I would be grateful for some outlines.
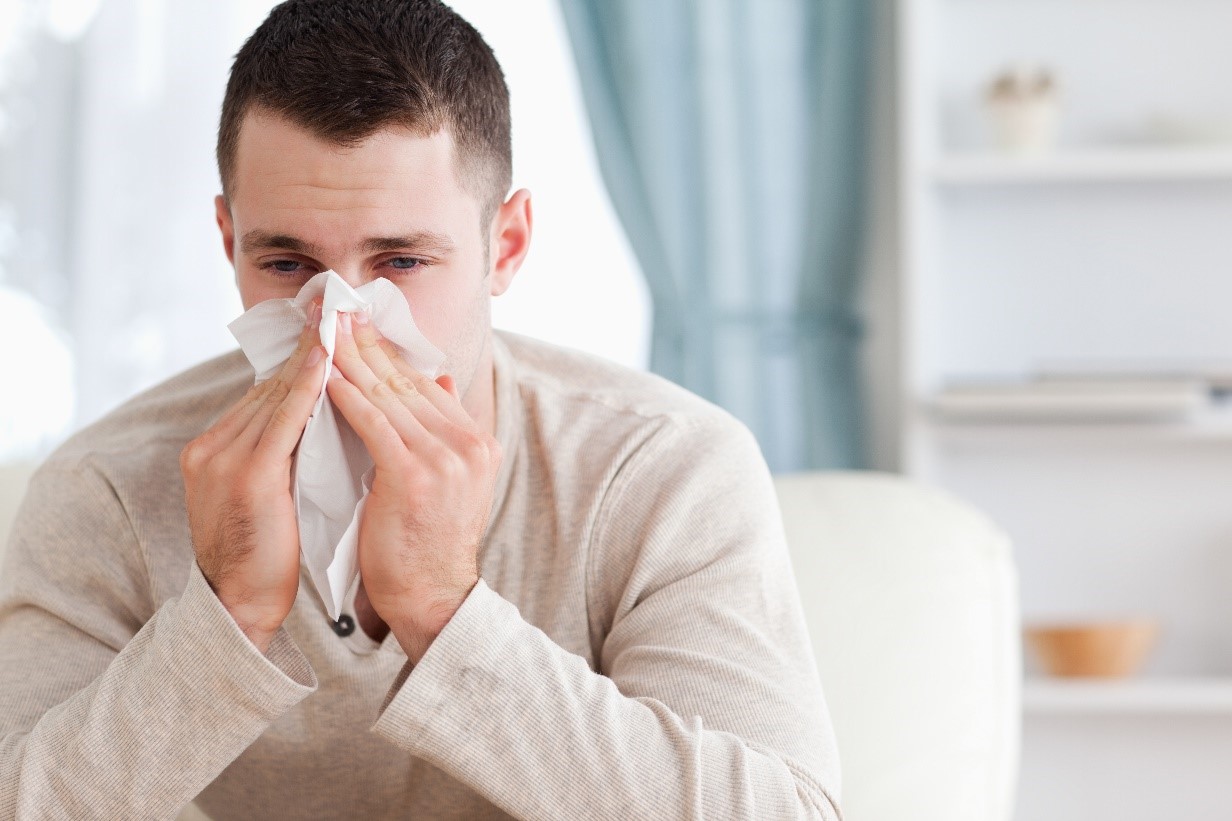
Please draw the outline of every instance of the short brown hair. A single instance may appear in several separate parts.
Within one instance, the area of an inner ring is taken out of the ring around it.
[[[503,73],[490,47],[470,24],[439,0],[287,0],[276,7],[236,54],[224,97],[217,143],[217,158],[224,196],[230,200],[240,127],[245,114],[257,108],[279,115],[321,138],[341,146],[356,145],[382,128],[397,124],[425,137],[447,127],[453,136],[460,185],[480,201],[485,230],[512,184],[509,96]]]

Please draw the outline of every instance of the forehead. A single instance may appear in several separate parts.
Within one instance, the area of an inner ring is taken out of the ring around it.
[[[272,208],[305,207],[328,211],[382,208],[421,210],[425,206],[453,210],[470,206],[477,211],[475,200],[463,189],[458,180],[455,145],[448,128],[423,136],[397,125],[383,128],[353,146],[341,146],[323,139],[279,116],[256,111],[245,114],[237,142],[231,205],[261,211]]]

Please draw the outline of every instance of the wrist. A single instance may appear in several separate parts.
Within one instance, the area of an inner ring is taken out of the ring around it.
[[[455,597],[432,605],[413,615],[406,616],[389,625],[408,659],[417,664],[431,644],[443,630],[460,607],[477,580]]]
[[[272,624],[265,620],[253,617],[248,612],[241,608],[226,607],[227,611],[239,629],[263,655],[267,653],[270,644],[281,623]]]
[[[263,656],[267,654],[274,635],[277,631],[270,631],[255,629],[243,630],[244,634],[249,640],[260,652]]]

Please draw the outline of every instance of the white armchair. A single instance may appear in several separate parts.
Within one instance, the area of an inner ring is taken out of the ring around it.
[[[869,472],[828,472],[779,476],[776,482],[795,570],[843,765],[842,802],[847,818],[872,821],[1008,821],[1012,813],[1019,750],[1021,659],[1016,573],[1007,536],[983,515],[946,493],[892,474]]]

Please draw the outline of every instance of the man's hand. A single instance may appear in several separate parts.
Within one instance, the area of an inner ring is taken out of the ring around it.
[[[366,445],[375,462],[375,478],[359,525],[358,556],[364,592],[373,609],[389,626],[410,660],[417,662],[478,581],[477,553],[487,526],[501,455],[499,443],[473,420],[461,404],[453,378],[444,375],[435,381],[415,371],[398,356],[392,344],[380,337],[362,313],[340,315],[334,358],[336,369],[326,385],[330,397]]]
[[[319,344],[320,304],[315,303],[296,349],[277,376],[256,385],[210,428],[183,448],[181,459],[189,523],[198,565],[207,581],[243,632],[263,653],[290,611],[298,589],[300,542],[290,480],[291,458],[317,399],[324,374],[324,350]]]

